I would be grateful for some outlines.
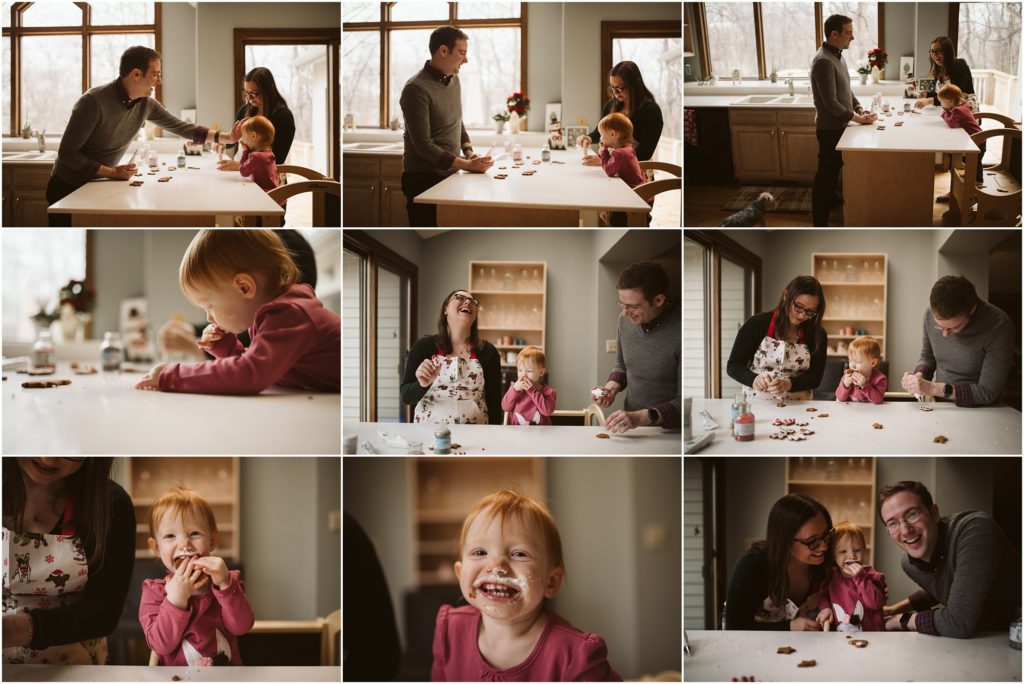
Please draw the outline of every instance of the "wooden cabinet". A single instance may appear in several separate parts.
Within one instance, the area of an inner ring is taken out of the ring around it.
[[[413,539],[413,570],[419,584],[452,584],[456,582],[453,564],[459,557],[458,541],[464,519],[480,499],[499,490],[507,488],[541,501],[545,501],[544,459],[532,457],[492,458],[464,457],[423,457],[410,459],[412,491]],[[457,439],[457,426],[452,426],[453,439]]]
[[[886,359],[887,253],[812,253],[812,273],[821,283],[826,299],[826,311],[822,323],[829,338],[828,355],[846,358],[846,347],[853,338],[866,334],[875,337],[881,346],[882,359]]]
[[[3,168],[3,226],[8,227],[48,227],[46,189],[52,169],[52,164],[4,163]]]
[[[147,541],[150,535],[149,514],[153,503],[171,487],[178,485],[197,491],[213,509],[220,539],[217,555],[235,561],[240,559],[240,459],[236,457],[131,457],[124,459],[126,470],[124,479],[126,492],[132,497],[136,520],[135,558],[152,558]]]
[[[490,261],[469,261],[469,290],[480,302],[478,329],[482,337],[493,343],[501,356],[502,368],[516,368],[514,356],[525,346],[532,345],[544,348],[546,323],[546,262]]]
[[[863,531],[867,545],[867,563],[873,565],[873,553],[875,546],[875,529],[876,459],[871,457],[787,457],[786,462],[786,494],[802,494],[815,499],[829,511],[833,525],[842,522],[853,522]]]
[[[781,180],[805,182],[812,181],[817,169],[817,157],[818,151],[814,125],[814,111],[805,109],[729,109],[731,143],[735,177],[740,180]]]
[[[349,155],[344,158],[344,226],[349,227],[408,227],[408,220],[405,196],[401,189],[402,155]]]

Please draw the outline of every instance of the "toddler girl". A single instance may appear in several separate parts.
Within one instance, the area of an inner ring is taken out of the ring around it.
[[[506,489],[481,499],[464,521],[459,542],[461,560],[453,565],[467,606],[442,606],[437,616],[433,647],[432,681],[622,681],[608,662],[606,645],[600,636],[580,631],[545,606],[545,599],[555,598],[565,575],[559,532],[552,516],[543,504]]]
[[[262,116],[255,116],[242,120],[238,126],[239,140],[243,150],[240,160],[239,171],[243,177],[252,178],[264,191],[269,192],[280,185],[275,156],[271,148],[275,135],[275,129],[270,120]]]
[[[252,629],[254,617],[237,570],[229,571],[223,559],[212,554],[218,543],[218,531],[212,508],[197,492],[176,486],[164,494],[151,506],[149,547],[169,571],[165,579],[144,579],[138,616],[148,645],[159,657],[159,664],[171,666],[242,665],[236,638]]]
[[[980,125],[973,115],[961,90],[958,86],[949,83],[937,90],[937,96],[944,112],[940,115],[950,128],[962,127],[970,136],[982,130]],[[980,152],[976,172],[976,180],[979,185],[983,184],[983,174],[982,159],[986,151],[986,144],[982,143],[978,145]]]
[[[887,376],[877,368],[881,355],[880,346],[875,338],[864,335],[851,340],[848,350],[848,366],[836,390],[836,401],[870,402],[876,404],[882,403],[887,389]]]
[[[541,384],[546,375],[546,365],[544,352],[537,346],[529,346],[521,350],[517,359],[518,379],[509,388],[501,404],[503,410],[511,413],[509,424],[520,425],[551,425],[550,416],[554,413],[556,402],[556,391],[546,384]]]
[[[603,168],[608,176],[621,178],[632,188],[647,182],[640,167],[633,145],[633,125],[628,117],[618,112],[613,112],[600,120],[597,127],[601,135],[599,150]]]
[[[135,387],[139,389],[215,394],[257,394],[275,383],[287,387],[329,392],[340,392],[340,317],[324,307],[308,284],[296,284],[300,273],[280,238],[270,230],[201,230],[188,247],[179,270],[179,283],[187,299],[206,311],[209,324],[196,344],[218,358],[197,364],[157,364]],[[236,335],[248,329],[252,341],[248,349],[240,343]]]
[[[873,568],[865,565],[866,545],[864,534],[858,526],[849,522],[835,524],[830,549],[835,565],[830,568],[829,580],[820,598],[817,621],[822,624],[828,621],[835,621],[837,632],[884,631],[885,623],[882,612],[886,588],[884,575]]]

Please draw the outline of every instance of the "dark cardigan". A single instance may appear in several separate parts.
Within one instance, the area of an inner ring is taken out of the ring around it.
[[[966,95],[975,93],[972,74],[969,67],[964,59],[959,58],[954,60],[948,74],[950,83],[957,86]],[[937,89],[926,93],[932,97],[934,106],[942,106],[937,96]]]
[[[766,336],[774,310],[753,316],[746,321],[737,334],[727,365],[727,372],[730,377],[748,387],[752,386],[757,375],[749,370],[749,365],[762,340]],[[791,377],[791,392],[816,389],[821,382],[827,361],[827,335],[822,329],[822,335],[815,345],[813,340],[806,340],[811,352],[811,364],[806,372]]]
[[[285,163],[295,136],[295,124],[292,112],[287,107],[283,107],[267,117],[275,128],[274,140],[272,144],[276,164],[281,165]],[[234,121],[236,122],[248,116],[249,104],[244,104],[236,113]],[[239,143],[226,146],[230,149],[234,149]]]
[[[483,369],[484,375],[484,395],[488,413],[488,424],[501,425],[503,421],[503,412],[501,407],[502,389],[501,363],[499,353],[493,345],[485,340],[481,340],[479,346],[474,352]],[[428,335],[421,338],[414,343],[407,356],[400,391],[400,396],[403,403],[414,406],[429,390],[420,385],[415,373],[422,361],[438,353],[438,335]]]
[[[661,107],[652,99],[644,104],[628,117],[633,125],[634,147],[638,161],[645,161],[651,159],[660,139],[664,125]],[[612,98],[607,101],[602,109],[601,119],[611,113],[612,107],[616,100]],[[596,126],[594,130],[590,132],[589,136],[594,143],[599,142],[600,134]]]

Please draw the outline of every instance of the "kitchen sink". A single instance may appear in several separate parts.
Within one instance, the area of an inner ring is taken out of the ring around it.
[[[2,153],[2,157],[0,157],[3,161],[54,161],[57,152],[53,150],[40,153],[36,151],[20,152],[8,152]]]
[[[742,98],[733,103],[734,105],[751,104],[766,104],[774,101],[780,96],[774,95],[753,95]]]
[[[799,95],[788,95],[779,97],[772,102],[772,104],[810,104],[814,102],[812,96],[801,94]]]
[[[375,142],[359,142],[355,143],[344,144],[343,149],[355,150],[372,150],[380,148],[388,144],[389,143]]]

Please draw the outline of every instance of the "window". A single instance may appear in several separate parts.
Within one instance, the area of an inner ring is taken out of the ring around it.
[[[394,118],[403,119],[399,101],[403,86],[430,57],[428,45],[430,33],[439,25],[450,24],[459,27],[469,35],[469,61],[459,73],[463,99],[463,122],[468,127],[493,127],[491,116],[500,108],[504,109],[507,96],[513,92],[526,90],[526,77],[522,70],[526,50],[524,5],[517,2],[448,3],[438,2],[397,2],[393,3],[345,3],[343,7],[343,29],[345,33],[344,78],[344,113],[354,115],[356,127],[387,127]],[[382,65],[382,55],[388,55],[387,63]]]
[[[727,375],[726,366],[736,335],[747,319],[755,313],[753,309],[753,279],[751,270],[724,255],[721,259],[720,274],[720,297],[721,301],[720,324],[721,329],[719,351],[720,355],[719,374],[720,396],[728,399],[741,391],[741,385]]]
[[[615,38],[612,42],[613,53],[612,64],[627,60],[635,62],[639,68],[645,84],[654,96],[662,111],[664,126],[662,137],[672,141],[682,141],[682,39],[677,38]]]
[[[410,278],[383,266],[377,270],[376,329],[376,421],[381,422],[400,422],[404,412],[400,396],[400,384],[404,368],[405,353],[408,348],[408,342],[403,348],[403,341],[408,341],[408,322]]]
[[[983,109],[1007,114],[1016,119],[1020,119],[1021,107],[1020,93],[1018,83],[1021,28],[1021,3],[980,2],[976,3],[961,2],[959,6],[958,25],[949,29],[955,46],[957,57],[964,59],[971,69],[976,93]],[[923,72],[927,69],[925,61],[918,69]]]
[[[687,397],[706,397],[706,368],[707,354],[705,334],[708,321],[704,294],[707,290],[707,250],[699,244],[688,239],[684,239],[684,284],[683,288],[684,324],[683,395]]]
[[[71,279],[82,280],[87,278],[87,231],[71,229],[27,230],[17,229],[3,229],[2,234],[2,257],[3,272],[2,293],[3,306],[2,337],[4,341],[30,341],[35,339],[35,328],[31,317],[39,312],[54,313],[59,310],[59,289]]]
[[[738,69],[743,77],[752,78],[758,74],[757,46],[754,37],[754,17],[752,4],[741,3],[709,2],[704,4],[705,12],[707,42],[709,46],[711,73],[721,79],[728,79],[734,70]]]
[[[838,14],[849,17],[853,20],[853,28],[854,39],[848,48],[842,53],[852,78],[858,78],[856,68],[866,66],[868,62],[867,54],[869,50],[880,47],[880,4],[876,2],[825,2],[823,6],[822,21],[833,14]],[[895,61],[896,71],[898,71],[899,59],[890,54],[889,59]]]
[[[2,3],[4,73],[10,80],[3,85],[3,127],[7,135],[17,134],[25,125],[52,133],[61,133],[68,123],[75,100],[89,88],[109,82],[118,76],[120,54],[130,45],[145,45],[160,51],[160,8],[158,3],[120,2],[89,4],[87,14],[78,3],[58,1],[42,3]],[[84,65],[83,52],[89,53],[91,66]],[[157,86],[156,97],[161,99],[163,86]],[[30,87],[35,84],[46,84],[46,88]],[[20,63],[17,73],[11,67]]]
[[[793,76],[805,77],[810,68],[810,61],[818,48],[816,41],[814,4],[805,2],[762,2],[761,11],[764,39],[765,69],[769,75],[774,65],[778,70],[778,75],[783,78]],[[720,73],[721,78],[730,74]]]
[[[360,330],[365,329],[366,319],[364,305],[366,298],[366,264],[364,259],[357,254],[346,249],[343,253],[342,323],[344,340],[342,377],[343,381],[342,412],[346,420],[356,420],[364,418],[364,393],[366,368],[362,362],[363,350]]]

